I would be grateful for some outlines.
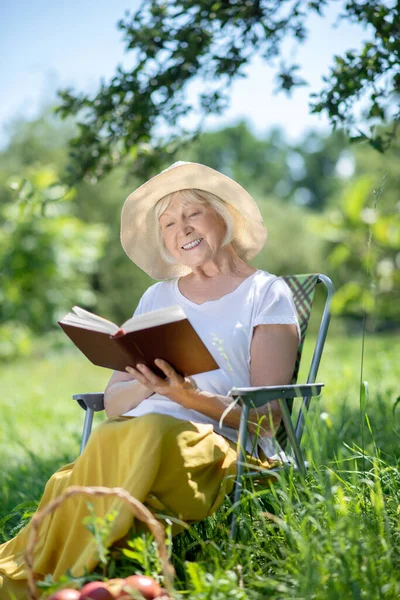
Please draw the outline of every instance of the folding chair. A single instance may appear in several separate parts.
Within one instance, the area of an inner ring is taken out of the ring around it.
[[[301,337],[294,372],[291,384],[280,386],[266,386],[254,388],[234,388],[229,395],[243,406],[239,429],[237,473],[233,493],[233,506],[239,506],[244,478],[252,478],[271,477],[271,470],[259,471],[246,470],[246,455],[245,451],[248,434],[248,421],[251,408],[259,408],[274,400],[278,401],[282,416],[282,421],[275,438],[283,450],[289,442],[290,447],[289,454],[295,467],[301,474],[305,474],[305,464],[300,446],[307,412],[312,398],[319,395],[324,384],[315,382],[326,338],[330,320],[330,305],[334,290],[333,282],[324,274],[308,274],[282,277],[292,291],[300,325]],[[320,283],[324,284],[326,291],[326,300],[306,384],[298,384],[297,380],[300,362],[316,287]],[[94,412],[105,410],[103,393],[74,394],[73,398],[86,412],[80,450],[81,454],[91,433]],[[293,401],[295,397],[302,397],[302,402],[295,428],[291,417]],[[235,511],[232,512],[231,536],[236,537],[236,524]]]

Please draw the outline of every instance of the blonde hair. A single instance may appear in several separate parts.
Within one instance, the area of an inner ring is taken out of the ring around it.
[[[176,259],[170,255],[165,246],[160,227],[159,220],[163,213],[166,211],[173,199],[177,198],[186,206],[196,203],[209,205],[221,216],[225,224],[226,232],[222,243],[222,247],[229,244],[233,239],[235,231],[235,221],[233,213],[227,203],[220,198],[209,192],[197,189],[185,189],[174,192],[163,197],[157,202],[154,208],[154,214],[156,222],[156,241],[162,258],[167,262],[171,264],[176,263]]]

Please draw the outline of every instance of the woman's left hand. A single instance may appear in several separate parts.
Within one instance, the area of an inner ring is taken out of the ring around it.
[[[155,393],[165,396],[174,401],[184,406],[189,402],[190,395],[198,389],[192,378],[184,377],[177,373],[171,365],[162,359],[156,359],[155,364],[167,377],[164,379],[158,376],[149,368],[143,364],[137,364],[136,368],[130,367],[126,367],[126,371],[134,376],[137,380]]]

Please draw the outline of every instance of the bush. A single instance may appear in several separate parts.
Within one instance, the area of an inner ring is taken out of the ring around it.
[[[2,223],[0,227],[0,270],[1,276],[0,299],[0,356],[11,357],[19,353],[23,355],[29,352],[29,336],[33,333],[42,333],[53,328],[57,319],[75,303],[81,303],[85,306],[94,307],[97,300],[92,290],[91,281],[98,268],[98,264],[106,239],[106,228],[102,225],[86,224],[70,214],[70,204],[57,198],[53,201],[25,181],[17,185],[18,198],[16,202],[4,204],[1,211]]]

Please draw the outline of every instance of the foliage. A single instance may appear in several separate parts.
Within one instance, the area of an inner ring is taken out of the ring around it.
[[[271,198],[259,199],[258,203],[268,231],[268,238],[267,243],[256,258],[252,261],[254,265],[267,271],[284,275],[296,273],[325,272],[326,268],[323,249],[324,245],[320,237],[311,228],[311,217],[310,212],[303,208],[290,204],[284,208],[281,203]]]
[[[205,164],[231,177],[249,191],[258,197],[273,197],[286,202],[322,211],[332,194],[343,186],[337,171],[337,167],[346,145],[345,137],[338,133],[325,137],[312,131],[308,132],[299,143],[291,144],[286,140],[282,131],[278,129],[273,129],[263,137],[256,136],[250,131],[246,122],[242,121],[234,125],[214,131],[204,133],[186,147],[185,159]]]
[[[186,560],[184,586],[190,588],[189,565],[201,563],[195,570],[207,573],[206,577],[199,579],[198,586],[203,592],[207,590],[207,579],[220,576],[222,571],[234,568],[241,576],[236,589],[249,598],[301,598],[360,598],[364,597],[395,599],[400,589],[397,573],[400,557],[396,520],[400,481],[398,464],[393,466],[373,457],[366,457],[368,468],[363,471],[357,459],[363,456],[355,450],[346,462],[339,459],[328,464],[326,469],[314,465],[304,483],[290,473],[281,476],[278,484],[268,489],[249,493],[243,500],[240,513],[240,533],[236,545],[228,540],[224,516],[220,514],[209,520],[203,527],[182,535],[185,539],[175,540],[175,547],[179,552],[179,565],[185,556],[190,555],[190,563]]]
[[[388,148],[396,137],[400,114],[398,100],[400,89],[400,38],[399,34],[400,6],[397,0],[386,2],[375,0],[370,1],[348,0],[345,7],[346,13],[340,17],[369,28],[372,34],[370,40],[366,41],[361,51],[349,50],[342,56],[336,56],[329,73],[324,79],[325,87],[320,93],[314,95],[313,112],[327,112],[331,122],[335,127],[343,123],[359,133],[351,137],[352,141],[368,140],[373,148],[381,152]],[[356,119],[353,108],[354,101],[362,98],[368,101],[363,121],[373,124],[368,135],[354,127]],[[392,129],[376,131],[376,123],[385,123],[393,107],[394,111]]]
[[[171,159],[181,149],[185,138],[191,137],[185,129],[184,120],[189,113],[197,114],[199,131],[205,118],[210,113],[222,113],[228,103],[231,83],[237,78],[244,76],[244,69],[256,54],[272,65],[281,57],[277,78],[280,89],[290,92],[295,86],[305,85],[297,64],[284,64],[282,45],[289,39],[302,44],[307,38],[307,18],[314,13],[322,17],[329,0],[317,0],[305,3],[298,0],[264,0],[240,2],[209,0],[153,0],[145,2],[133,16],[128,11],[118,26],[124,34],[126,50],[132,53],[133,67],[125,69],[120,66],[109,84],[103,82],[95,95],[75,94],[70,90],[60,91],[61,103],[59,110],[62,116],[79,116],[79,133],[72,143],[70,181],[102,177],[125,159],[134,162],[135,173],[147,179],[167,156]],[[333,125],[345,124],[353,134],[358,130],[355,115],[355,101],[366,97],[367,113],[362,120],[370,125],[369,132],[360,135],[380,151],[384,150],[396,135],[395,127],[399,116],[390,112],[400,88],[400,37],[398,33],[399,7],[397,2],[347,0],[340,21],[356,22],[367,31],[367,39],[360,50],[350,50],[343,56],[337,56],[322,90],[314,99],[313,112],[325,112]],[[197,104],[191,105],[186,94],[189,86],[194,79],[201,79],[202,85]],[[394,127],[391,133],[375,130],[374,125],[394,119]]]
[[[162,566],[158,552],[157,545],[153,537],[150,533],[146,532],[141,534],[137,534],[126,543],[127,547],[122,549],[122,554],[126,559],[126,575],[130,575],[134,564],[145,576],[153,576],[158,582],[162,582]],[[166,531],[166,545],[170,547],[171,543],[171,528],[167,524]],[[121,574],[121,564],[119,563],[113,567]]]
[[[76,302],[94,306],[97,301],[90,288],[90,277],[95,272],[105,239],[105,229],[99,225],[88,226],[70,214],[70,204],[71,192],[65,196],[62,203],[59,196],[66,193],[58,184],[52,186],[49,182],[57,176],[51,169],[39,169],[32,173],[36,188],[25,180],[11,182],[11,186],[16,190],[17,198],[14,203],[5,204],[1,209],[2,223],[0,227],[0,268],[2,284],[0,294],[0,355],[10,358],[27,347],[29,332],[40,333],[53,327],[56,320]],[[15,344],[10,334],[11,327],[16,331]],[[35,191],[45,189],[45,199]]]
[[[106,226],[99,224],[86,224],[74,215],[74,202],[76,191],[60,183],[60,175],[65,166],[67,141],[73,131],[71,123],[61,124],[52,113],[45,112],[38,120],[31,122],[18,121],[13,124],[9,146],[1,155],[0,180],[0,278],[1,282],[0,299],[0,356],[8,359],[29,354],[33,347],[31,337],[54,328],[56,320],[75,303],[82,303],[90,308],[96,305],[96,298],[92,291],[92,283],[107,235]]]
[[[385,186],[387,179],[379,182],[373,174],[361,176],[349,184],[339,204],[317,220],[316,224],[328,242],[328,262],[331,268],[335,272],[339,288],[333,300],[332,309],[336,314],[359,316],[365,314],[374,315],[375,326],[384,322],[398,322],[400,318],[400,309],[396,298],[400,285],[400,212],[396,196],[386,193]]]
[[[188,575],[190,590],[190,600],[224,600],[228,597],[234,600],[246,600],[250,597],[240,584],[237,574],[231,570],[227,570],[222,567],[216,569],[215,572],[208,572],[207,568],[196,562],[187,562],[186,565]]]
[[[88,502],[89,515],[83,520],[83,523],[93,536],[95,543],[98,557],[101,565],[106,565],[110,554],[110,550],[107,543],[111,530],[114,521],[117,516],[117,510],[106,514],[103,518],[95,514],[94,508],[92,503]]]
[[[38,503],[32,500],[28,500],[21,503],[14,507],[10,513],[0,518],[0,539],[5,540],[7,536],[6,531],[10,533],[11,537],[17,535],[22,528],[28,523],[37,509]],[[10,530],[10,523],[14,522],[15,518],[17,518],[17,524]]]
[[[0,175],[2,179],[2,172],[6,172],[10,176],[20,176],[24,170],[30,167],[37,167],[44,164],[53,166],[57,172],[66,166],[68,142],[77,132],[71,119],[61,120],[55,113],[53,107],[49,106],[42,111],[36,119],[30,120],[19,117],[14,119],[8,124],[7,131],[9,141],[6,150],[1,152]],[[0,189],[1,199],[3,194],[7,194],[7,188]]]
[[[86,572],[81,576],[75,577],[69,569],[68,571],[57,580],[50,574],[46,575],[44,579],[36,583],[39,593],[45,595],[42,597],[46,597],[60,589],[79,589],[87,582],[94,579]]]

